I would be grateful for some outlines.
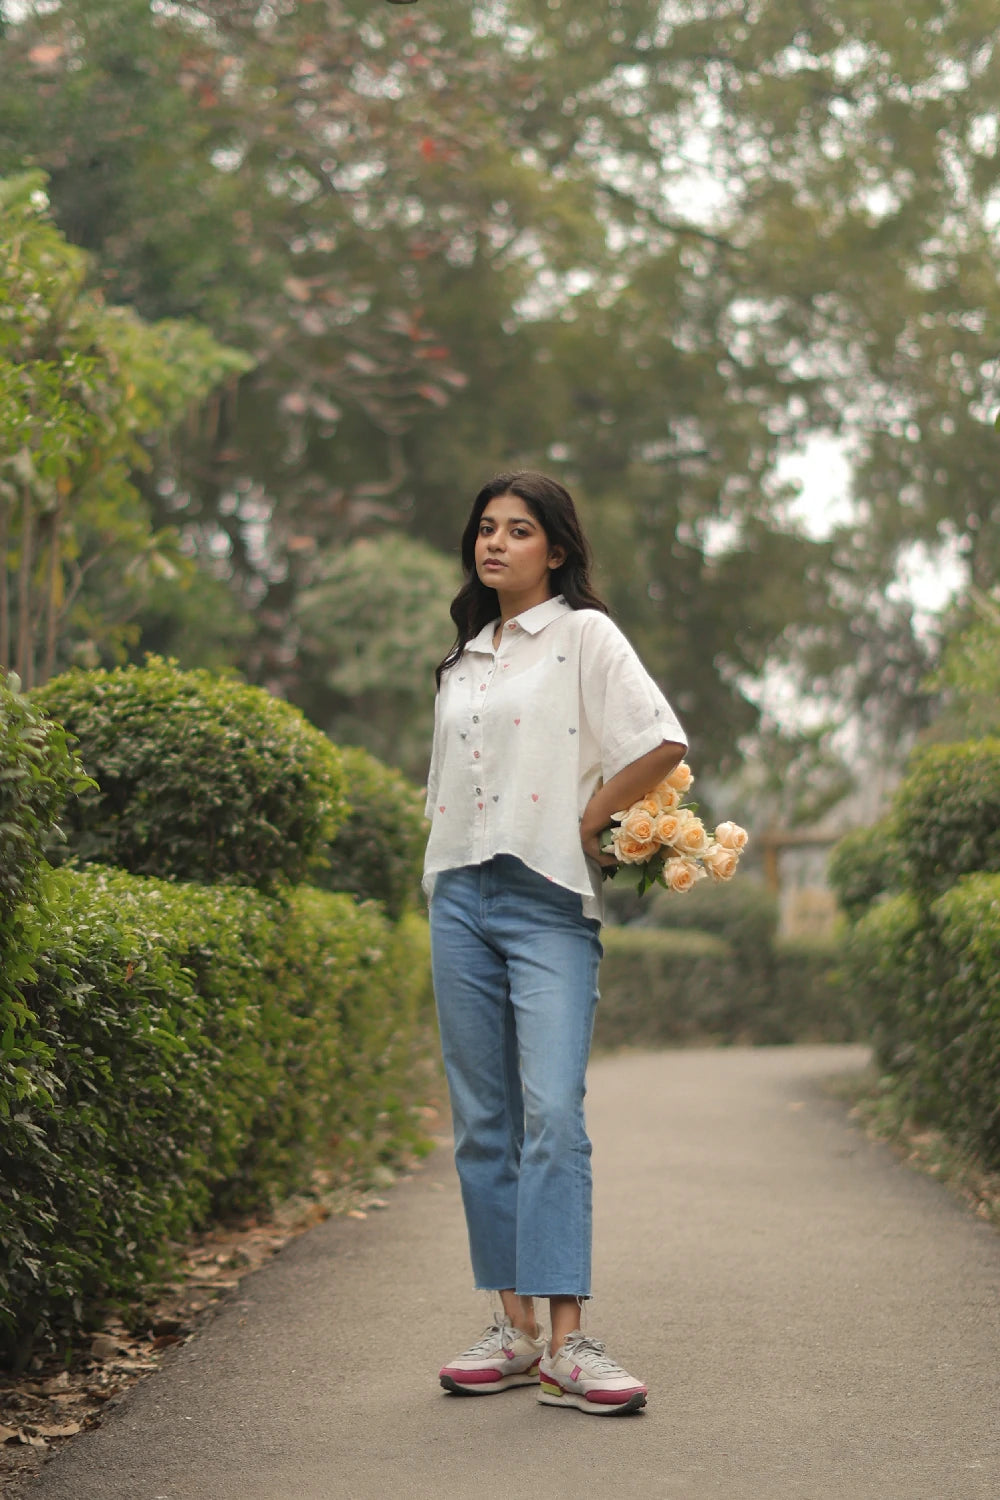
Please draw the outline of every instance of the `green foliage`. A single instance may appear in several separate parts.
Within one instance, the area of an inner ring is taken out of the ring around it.
[[[682,897],[666,895],[642,902],[633,897],[631,919],[667,931],[701,931],[722,938],[730,945],[741,964],[765,969],[773,948],[778,926],[778,905],[776,897],[757,878],[741,874],[736,880],[718,885],[705,880]],[[630,921],[630,912],[619,911],[619,920]]]
[[[78,863],[97,862],[163,878],[271,887],[277,882],[303,880],[344,815],[342,769],[338,750],[291,706],[258,689],[202,671],[185,672],[152,657],[146,666],[64,674],[37,691],[35,702],[76,736],[82,761],[99,783],[74,801],[65,821],[67,847]]]
[[[413,1108],[429,1076],[426,1045],[430,1010],[426,924],[411,916],[394,929],[371,907],[359,908],[347,897],[302,888],[279,901],[246,890],[174,885],[113,871],[55,871],[50,877],[50,922],[34,981],[26,987],[36,1087],[26,1100],[0,1074],[0,1100],[8,1117],[0,1137],[0,1235],[7,1253],[0,1274],[0,1357],[18,1364],[38,1345],[58,1345],[110,1299],[135,1299],[160,1266],[165,1242],[224,1207],[249,1208],[309,1184],[316,1165],[363,1173],[367,1166],[417,1142]]]
[[[896,795],[893,812],[906,881],[914,890],[929,895],[940,893],[966,873],[1000,871],[1000,737],[966,743],[929,745],[918,750]]]
[[[14,908],[34,892],[37,872],[47,845],[58,832],[57,823],[70,792],[81,792],[91,785],[72,751],[64,727],[45,718],[20,692],[18,679],[0,675],[0,923],[9,918]]]
[[[852,830],[837,843],[830,855],[827,869],[829,881],[842,909],[851,920],[858,919],[877,898],[895,890],[901,877],[898,835],[894,817],[887,816],[873,825]]]
[[[956,741],[985,736],[1000,736],[1000,607],[994,599],[973,589],[970,593],[970,602],[977,615],[973,622],[947,639],[939,668],[928,681],[927,687],[939,695],[939,705],[927,737],[939,740]]]
[[[387,762],[400,766],[410,775],[423,777],[429,759],[434,697],[434,670],[451,644],[454,634],[448,610],[460,582],[459,568],[416,538],[387,534],[375,539],[361,539],[340,550],[322,564],[314,582],[297,597],[296,614],[303,630],[299,649],[300,681],[295,698],[337,743],[359,743]]]
[[[414,907],[419,889],[427,828],[423,812],[423,796],[412,784],[359,747],[341,748],[348,815],[325,852],[328,864],[315,875],[316,884],[331,890],[350,892],[358,901],[377,900],[393,920]]]
[[[44,1040],[34,1033],[22,986],[34,978],[33,961],[50,921],[41,888],[44,869],[43,850],[60,832],[57,824],[67,796],[91,785],[71,750],[63,727],[43,718],[19,691],[18,680],[0,675],[0,1131],[8,1128],[12,1111],[37,1095],[46,1095],[45,1068],[49,1050]]]
[[[605,929],[600,1000],[595,1031],[597,1046],[703,1044],[712,1043],[766,1045],[803,1041],[840,1041],[856,1039],[860,1026],[849,994],[838,978],[835,949],[829,944],[780,943],[769,953],[768,974],[748,972],[738,955],[722,938],[705,932],[628,927]]]
[[[45,175],[34,172],[0,181],[0,665],[16,665],[27,688],[81,652],[115,651],[129,636],[130,621],[145,588],[160,577],[178,581],[192,572],[169,530],[156,530],[132,477],[151,465],[146,441],[160,439],[216,387],[250,368],[252,360],[217,343],[206,330],[188,322],[145,323],[127,308],[110,308],[86,287],[88,259],[66,241],[49,218]],[[161,443],[160,463],[169,450]]]
[[[728,26],[706,5],[677,6],[665,23],[657,0],[614,5],[511,0],[499,7],[397,6],[359,1],[259,8],[212,1],[152,7],[137,0],[62,0],[58,6],[11,6],[0,67],[0,169],[16,170],[26,155],[50,169],[56,217],[74,241],[94,248],[108,296],[152,317],[196,316],[261,360],[213,425],[187,434],[147,486],[158,524],[179,525],[192,552],[230,573],[239,598],[258,605],[246,669],[303,704],[322,727],[345,707],[314,661],[299,657],[296,595],[313,585],[319,559],[387,523],[451,552],[470,494],[489,470],[521,464],[554,469],[583,494],[606,588],[624,625],[692,722],[714,726],[704,752],[731,763],[760,714],[740,685],[772,661],[799,663],[806,691],[825,690],[836,715],[864,709],[869,730],[894,748],[922,721],[927,653],[907,607],[888,604],[885,590],[908,546],[952,537],[983,587],[997,575],[991,368],[982,358],[982,331],[1000,316],[997,239],[990,218],[997,166],[983,127],[994,105],[997,18],[985,0],[952,8],[931,26],[902,11],[831,0],[819,8],[764,0]],[[793,487],[779,482],[779,458],[817,429],[852,438],[858,520],[818,544],[793,519]],[[810,748],[829,796],[838,777],[826,737]],[[816,801],[812,776],[786,781],[786,799]],[[699,167],[690,166],[691,120],[699,120]],[[693,169],[712,192],[686,192]]]
[[[994,1169],[1000,1166],[1000,1089],[996,1065],[1000,1043],[1000,875],[967,875],[929,905],[908,892],[870,911],[850,933],[845,968],[874,1021],[877,1057],[893,1076],[910,1112],[920,1122],[935,1125]]]

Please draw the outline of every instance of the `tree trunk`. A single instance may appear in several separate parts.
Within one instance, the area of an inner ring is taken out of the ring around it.
[[[31,632],[30,605],[30,586],[33,544],[33,524],[34,518],[30,488],[25,485],[23,493],[23,512],[19,577],[17,670],[25,692],[33,686],[34,665]]]
[[[7,671],[11,669],[10,611],[8,557],[10,515],[8,503],[0,498],[0,667]]]
[[[52,515],[46,598],[46,617],[45,650],[42,681],[47,681],[54,674],[58,624],[60,611],[57,603],[57,592],[61,577],[61,553],[60,538],[62,515],[62,502],[58,499]]]

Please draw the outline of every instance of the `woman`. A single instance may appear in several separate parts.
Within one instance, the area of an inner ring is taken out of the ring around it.
[[[434,982],[475,1285],[499,1294],[504,1313],[476,1344],[441,1369],[441,1383],[454,1394],[485,1394],[540,1380],[540,1401],[604,1416],[640,1410],[648,1391],[579,1330],[582,1301],[590,1295],[591,1148],[584,1125],[583,1102],[601,953],[602,865],[615,863],[598,846],[614,812],[645,795],[681,761],[685,747],[681,725],[589,584],[590,554],[569,493],[552,478],[525,472],[498,476],[477,495],[461,544],[466,581],[450,607],[459,637],[440,667],[427,807],[431,825],[423,882],[429,898]],[[547,1348],[533,1306],[536,1297],[549,1298],[551,1337]]]

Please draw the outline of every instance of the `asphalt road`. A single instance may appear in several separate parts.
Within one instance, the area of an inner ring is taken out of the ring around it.
[[[992,1500],[1000,1496],[1000,1237],[929,1179],[862,1137],[820,1085],[823,1077],[861,1066],[858,1048],[796,1048],[626,1055],[594,1064],[588,1110],[597,1179],[595,1291],[585,1326],[651,1388],[647,1410],[632,1418],[600,1420],[539,1405],[529,1387],[479,1399],[450,1398],[437,1387],[437,1367],[476,1337],[489,1318],[486,1298],[471,1291],[457,1186],[446,1150],[391,1194],[391,1208],[362,1220],[334,1219],[305,1234],[247,1281],[214,1321],[93,1433],[78,1439],[54,1459],[30,1491],[31,1500],[479,1500],[664,1497],[693,1500]]]

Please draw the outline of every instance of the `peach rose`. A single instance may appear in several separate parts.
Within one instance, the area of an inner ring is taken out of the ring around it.
[[[748,841],[748,832],[740,826],[732,822],[724,822],[717,826],[714,836],[717,843],[724,848],[740,852],[744,849]]]
[[[654,791],[632,806],[631,812],[644,812],[651,818],[655,820],[663,809],[658,797]]]
[[[621,821],[622,832],[639,842],[646,843],[653,839],[654,819],[656,815],[644,810],[640,805],[636,805],[628,811],[626,815]]]
[[[632,836],[623,829],[617,829],[615,833],[611,851],[621,863],[630,864],[645,863],[660,847],[654,840],[643,841]]]
[[[680,792],[666,781],[661,781],[650,795],[655,798],[661,812],[668,812],[677,809],[680,804]]]
[[[685,816],[682,812],[680,816],[680,827],[677,835],[673,842],[680,853],[691,855],[700,855],[708,846],[708,835],[702,820],[690,813]]]
[[[693,785],[694,777],[688,764],[683,760],[678,766],[673,769],[665,779],[668,785],[681,793],[685,792]]]
[[[734,849],[715,843],[707,849],[702,857],[702,863],[709,876],[716,882],[729,881],[735,873],[739,860],[739,853]]]
[[[671,891],[678,893],[687,893],[702,876],[696,861],[682,857],[674,857],[666,861],[663,872],[667,887]]]
[[[654,833],[656,838],[661,845],[671,845],[677,837],[682,825],[682,821],[675,812],[667,811],[658,818],[654,826]]]

